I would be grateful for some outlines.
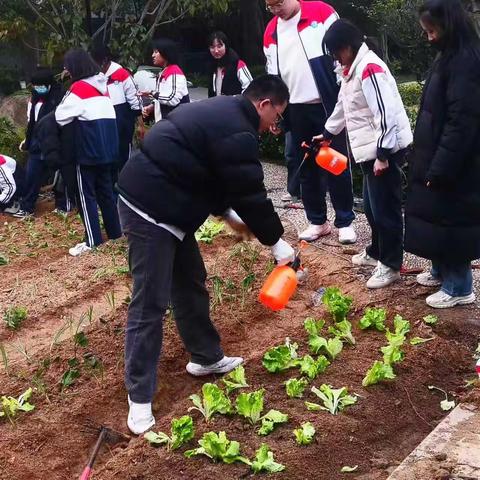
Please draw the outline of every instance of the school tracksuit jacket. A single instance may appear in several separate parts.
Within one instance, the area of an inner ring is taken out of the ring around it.
[[[19,167],[14,159],[4,155],[0,155],[0,209],[8,208],[14,200],[20,196],[24,180],[24,171]]]
[[[110,66],[105,74],[108,80],[107,82],[109,95],[114,105],[119,138],[119,149],[118,166],[120,171],[130,156],[132,140],[135,126],[135,119],[141,112],[141,108],[139,99],[137,95],[137,89],[130,72],[115,62],[111,62]]]
[[[62,127],[73,122],[75,127],[75,150],[73,154],[76,164],[78,189],[80,208],[85,226],[87,245],[91,247],[103,243],[99,221],[97,202],[100,208],[107,234],[110,239],[120,237],[121,233],[114,195],[112,177],[112,169],[118,158],[118,134],[114,107],[108,93],[107,82],[107,77],[101,73],[91,77],[74,82],[57,109],[55,114],[57,123]]]
[[[168,65],[159,76],[157,80],[156,92],[154,92],[155,118],[155,122],[157,122],[168,115],[170,112],[180,104],[189,103],[190,101],[186,77],[181,69],[178,65]]]

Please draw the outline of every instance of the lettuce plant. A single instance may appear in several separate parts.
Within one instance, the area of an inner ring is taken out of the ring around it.
[[[203,399],[197,394],[192,395],[188,398],[193,402],[194,406],[189,408],[188,411],[197,410],[201,413],[207,421],[216,413],[225,414],[231,413],[232,407],[230,399],[225,394],[217,385],[211,383],[207,383],[202,386],[202,391]]]

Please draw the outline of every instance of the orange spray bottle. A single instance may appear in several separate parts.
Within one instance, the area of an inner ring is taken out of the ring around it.
[[[295,292],[298,284],[297,271],[301,268],[300,251],[305,242],[302,242],[293,262],[290,265],[276,266],[267,278],[259,294],[259,299],[262,304],[273,311],[278,311],[284,309]]]
[[[305,142],[303,142],[301,147],[307,149],[310,155],[314,156],[317,165],[335,175],[339,175],[347,169],[348,165],[348,158],[344,155],[329,147],[327,142],[322,142],[320,148],[314,145],[309,145]]]

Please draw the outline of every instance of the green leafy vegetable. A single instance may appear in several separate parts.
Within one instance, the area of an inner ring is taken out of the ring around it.
[[[18,397],[18,399],[10,396],[2,396],[0,400],[0,418],[5,417],[11,421],[16,416],[18,412],[28,412],[32,411],[36,407],[28,402],[33,392],[32,388],[28,388],[23,394]]]
[[[361,319],[359,323],[359,327],[363,330],[369,328],[373,328],[379,331],[385,331],[386,310],[382,308],[367,308],[364,315]]]
[[[435,339],[435,337],[427,338],[415,337],[410,340],[410,344],[414,346],[417,345],[421,344],[426,343]]]
[[[365,377],[362,382],[362,385],[365,387],[375,384],[388,379],[392,379],[396,378],[396,376],[391,365],[379,361],[375,361],[372,367],[368,371]]]
[[[323,373],[330,364],[326,357],[322,355],[315,360],[309,355],[307,355],[297,362],[300,367],[301,374],[305,375],[309,378],[313,380],[321,373]]]
[[[313,317],[308,317],[304,322],[304,327],[306,331],[309,335],[319,335],[321,331],[325,324],[325,320],[318,320]]]
[[[308,445],[312,443],[316,431],[314,427],[310,422],[306,422],[301,425],[301,428],[293,430],[297,443],[301,445]]]
[[[251,462],[247,458],[240,455],[240,444],[236,441],[230,441],[227,437],[224,431],[218,433],[212,432],[206,432],[198,442],[201,447],[186,451],[184,455],[188,458],[198,455],[205,455],[215,461],[220,461],[229,464],[239,461],[251,466]]]
[[[400,343],[396,340],[393,342],[388,344],[387,346],[381,347],[381,351],[383,354],[383,361],[385,364],[392,365],[399,362],[403,361],[405,354],[399,347],[404,343]],[[396,336],[400,338],[405,338],[403,337]]]
[[[241,388],[245,388],[249,386],[246,381],[245,375],[245,371],[243,365],[240,365],[237,367],[226,376],[222,380],[226,387],[227,394],[229,394],[233,391]]]
[[[403,319],[400,315],[396,315],[394,318],[394,324],[395,334],[404,336],[408,333],[410,332],[411,327],[409,322]]]
[[[237,397],[236,402],[236,410],[238,414],[248,419],[251,424],[255,424],[260,420],[261,414],[263,410],[264,404],[264,396],[265,390],[261,389],[254,392],[248,393],[242,393]]]
[[[302,398],[305,387],[309,384],[307,380],[303,378],[300,379],[294,378],[285,381],[286,392],[289,397],[296,398]]]
[[[431,325],[435,325],[438,321],[438,317],[434,315],[428,315],[424,317],[423,316],[423,320],[426,324]]]
[[[338,356],[341,352],[343,348],[343,343],[339,338],[335,337],[331,339],[326,339],[322,337],[318,336],[314,336],[310,335],[309,341],[309,345],[313,353],[317,354],[323,351],[333,360]]]
[[[251,467],[254,473],[265,472],[272,473],[276,473],[284,470],[285,466],[274,461],[274,457],[273,453],[266,444],[262,444],[260,448],[257,450],[256,455],[251,464]]]
[[[354,346],[356,342],[352,332],[352,324],[348,320],[344,320],[337,323],[333,326],[329,327],[328,332],[343,341],[345,341]]]
[[[225,226],[223,222],[216,222],[212,220],[207,219],[201,227],[196,231],[195,236],[196,240],[209,244],[213,243],[213,239],[223,231]]]
[[[272,409],[265,415],[261,418],[262,424],[258,432],[259,435],[267,435],[272,432],[277,424],[286,423],[288,420],[288,415],[284,414],[277,410]]]
[[[3,319],[6,324],[7,328],[14,330],[18,330],[21,325],[23,321],[27,318],[27,310],[22,307],[11,307],[4,311]]]
[[[156,433],[152,431],[145,433],[144,438],[152,444],[159,445],[166,444],[168,449],[174,450],[177,449],[189,441],[194,438],[194,428],[192,416],[185,415],[177,419],[176,418],[172,419],[171,426],[171,437],[162,432]]]
[[[358,465],[353,466],[355,467],[343,466],[340,472],[343,473],[350,473],[354,472],[358,469]]]
[[[349,395],[346,386],[339,389],[333,389],[330,385],[323,384],[319,389],[312,387],[311,391],[321,399],[323,403],[323,406],[315,403],[305,402],[309,410],[324,410],[329,411],[333,416],[348,406],[355,404],[357,401],[357,396],[353,395]]]
[[[351,308],[352,302],[352,298],[344,295],[341,292],[337,287],[327,287],[323,296],[322,300],[330,314],[332,315],[335,322],[340,322],[345,320]]]
[[[267,370],[272,373],[282,372],[297,365],[297,354],[298,346],[296,343],[292,344],[289,343],[272,348],[265,353],[262,363]]]
[[[436,390],[444,394],[445,395],[445,399],[444,400],[440,402],[441,409],[444,411],[448,411],[453,409],[456,405],[455,401],[449,401],[447,392],[444,390],[435,386],[431,385],[427,387],[430,390]]]
[[[232,408],[230,399],[225,394],[217,385],[211,383],[207,383],[202,386],[203,402],[199,395],[194,394],[189,397],[192,402],[193,402],[194,406],[189,408],[188,411],[197,410],[201,413],[207,421],[216,413],[225,414],[231,413]]]

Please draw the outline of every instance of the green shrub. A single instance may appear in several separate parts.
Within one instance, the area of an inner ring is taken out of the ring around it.
[[[24,137],[20,129],[17,129],[14,125],[9,119],[4,117],[0,117],[0,153],[11,157],[17,160],[24,160],[25,155],[19,152],[18,147]]]
[[[283,134],[276,136],[272,135],[272,134],[268,132],[261,135],[260,140],[260,155],[261,159],[277,161],[278,162],[284,162],[284,156],[285,138]]]
[[[405,83],[402,83],[398,85],[400,95],[401,95],[403,102],[406,107],[418,107],[420,104],[423,88],[423,84],[416,82],[409,82]]]

